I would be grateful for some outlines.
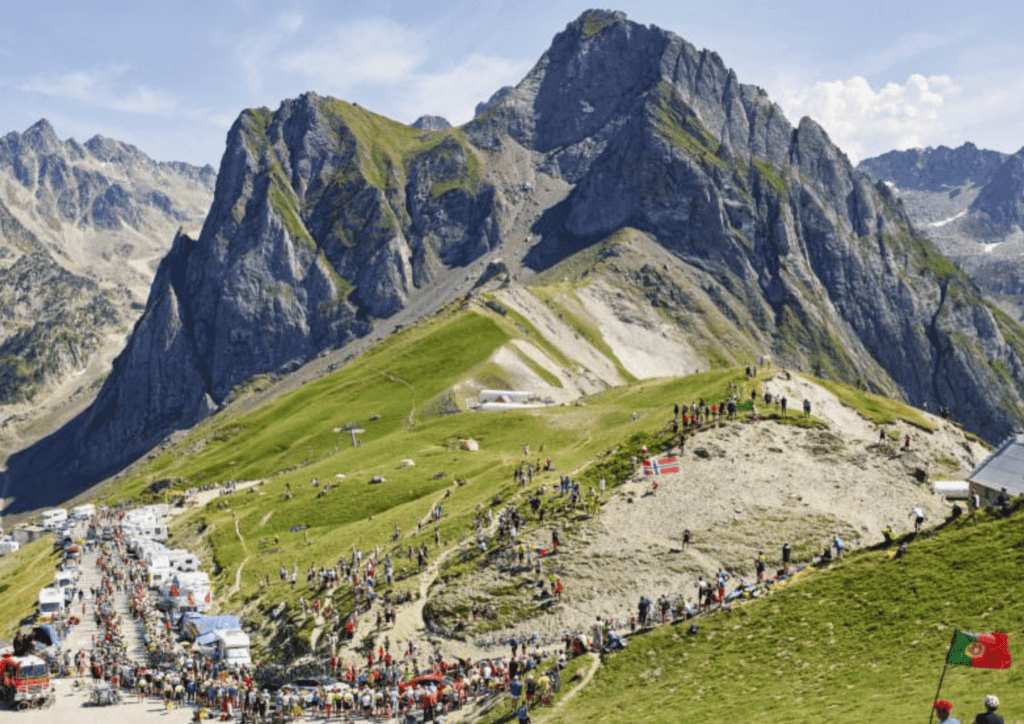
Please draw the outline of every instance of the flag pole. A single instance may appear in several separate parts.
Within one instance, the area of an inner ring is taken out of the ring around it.
[[[945,674],[949,664],[949,655],[956,638],[959,629],[955,627],[947,652],[942,673],[939,681],[937,690],[934,698],[929,717],[929,724],[932,724],[932,720],[934,715],[934,704],[938,701]]]

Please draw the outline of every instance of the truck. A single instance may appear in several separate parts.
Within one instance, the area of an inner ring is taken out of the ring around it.
[[[250,640],[249,635],[240,629],[221,629],[203,635],[196,639],[195,643],[197,648],[203,653],[210,656],[216,661],[223,662],[228,668],[251,667]]]
[[[26,709],[51,705],[56,697],[51,686],[47,666],[43,660],[35,656],[29,655],[20,656],[9,653],[0,658],[0,699],[8,704],[10,708]]]

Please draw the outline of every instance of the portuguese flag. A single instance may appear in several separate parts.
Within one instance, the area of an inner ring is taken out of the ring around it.
[[[976,668],[1003,669],[1011,667],[1011,658],[1006,633],[985,633],[979,634],[956,630],[947,657],[947,665],[962,665]]]

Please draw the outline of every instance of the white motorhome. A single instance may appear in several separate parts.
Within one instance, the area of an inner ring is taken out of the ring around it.
[[[147,538],[154,541],[161,542],[166,541],[168,537],[167,528],[164,524],[153,522],[140,526],[137,533],[140,537]]]
[[[151,564],[147,566],[148,582],[149,588],[154,589],[159,589],[167,583],[172,577],[175,572],[170,565],[166,556],[160,556]]]
[[[175,572],[159,587],[158,596],[158,607],[163,610],[177,609],[182,610],[206,611],[209,607],[212,599],[210,581],[207,573],[198,570],[198,572],[182,573]]]
[[[60,509],[44,511],[41,515],[41,524],[44,529],[49,530],[56,530],[61,524],[67,520],[68,516],[66,509]]]
[[[62,614],[65,606],[65,596],[62,590],[51,587],[40,589],[39,598],[39,613],[41,619],[49,619]]]
[[[74,507],[72,510],[72,517],[79,519],[88,519],[96,515],[96,508],[95,504],[87,504]]]
[[[252,666],[250,650],[250,637],[240,629],[229,629],[214,631],[215,639],[214,645],[216,659],[224,663],[230,668],[236,668],[242,666],[248,667]]]
[[[171,567],[180,572],[197,572],[200,568],[200,562],[197,556],[189,551],[178,549],[168,550],[167,554]]]
[[[5,555],[19,550],[20,544],[12,538],[8,538],[0,541],[0,555]]]

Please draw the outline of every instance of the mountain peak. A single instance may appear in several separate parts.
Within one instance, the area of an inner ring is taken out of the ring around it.
[[[22,141],[37,151],[48,153],[55,151],[61,143],[48,119],[42,118],[26,130],[22,135]]]
[[[84,147],[96,158],[102,161],[124,163],[143,160],[148,158],[136,147],[126,143],[97,134],[84,143]]]
[[[629,20],[624,12],[618,11],[595,9],[587,9],[577,19],[567,25],[567,29],[575,29],[579,31],[584,39],[589,39],[602,33],[606,28],[618,24],[625,25]]]
[[[270,109],[245,110],[230,130],[213,203],[198,239],[181,236],[161,263],[144,314],[92,406],[57,435],[10,459],[7,474],[20,495],[38,480],[60,480],[65,490],[91,483],[142,453],[172,430],[187,428],[230,399],[239,382],[269,371],[284,370],[388,326],[411,321],[463,293],[499,257],[527,273],[542,273],[631,229],[655,241],[664,253],[661,271],[637,280],[686,332],[703,364],[726,365],[766,350],[790,366],[813,366],[815,371],[956,410],[965,427],[996,437],[1024,417],[1024,383],[1001,370],[1024,370],[1024,355],[1001,340],[995,320],[959,271],[913,231],[902,207],[853,168],[818,123],[804,117],[795,129],[762,89],[741,83],[716,52],[699,49],[668,30],[628,21],[623,13],[594,10],[567,24],[520,84],[493,99],[462,129],[424,133],[345,101],[308,94]],[[737,344],[724,354],[718,325],[735,330]],[[687,289],[658,281],[674,267]],[[980,352],[999,349],[998,363],[987,362]]]

